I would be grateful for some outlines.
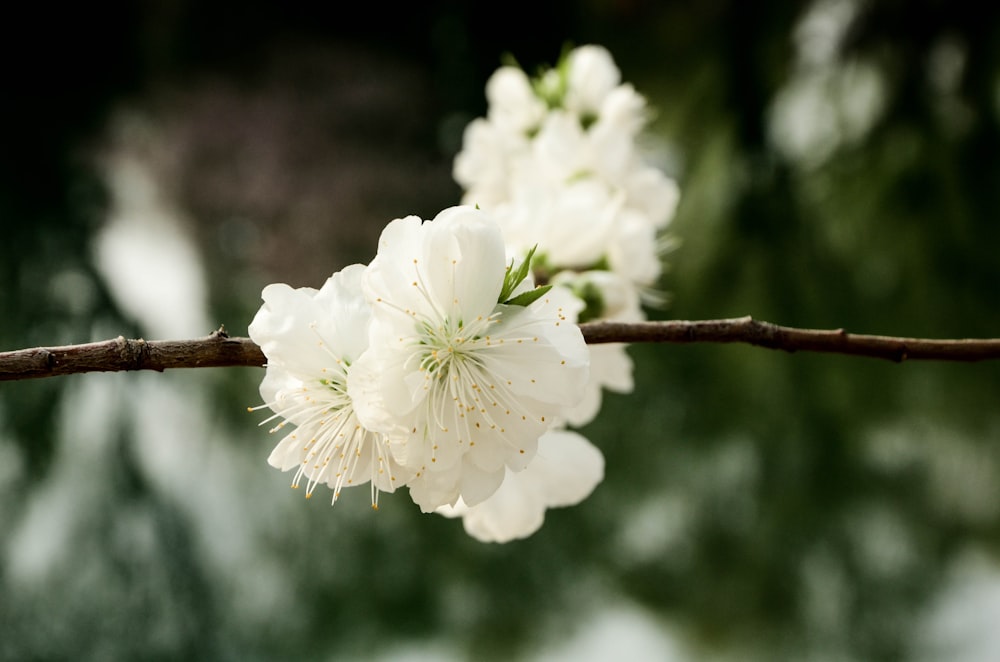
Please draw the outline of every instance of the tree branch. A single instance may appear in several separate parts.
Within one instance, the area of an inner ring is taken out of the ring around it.
[[[126,339],[120,336],[112,340],[76,345],[26,349],[0,353],[0,381],[27,379],[90,372],[110,372],[140,370],[161,371],[174,368],[261,366],[267,361],[259,347],[248,338],[231,337],[221,328],[202,339],[174,341],[148,341],[141,339]]]
[[[633,343],[740,343],[790,352],[803,351],[828,353],[884,359],[896,362],[907,360],[931,360],[969,362],[1000,359],[1000,339],[975,339],[941,340],[854,334],[842,330],[816,330],[787,327],[747,318],[694,321],[667,321],[628,323],[594,322],[580,325],[586,342],[592,344],[620,342]],[[205,367],[261,367],[267,361],[258,346],[250,338],[231,337],[221,328],[205,338],[180,341],[154,341],[118,339],[78,345],[18,350],[0,353],[0,382],[79,373]]]
[[[929,360],[971,362],[1000,359],[1000,339],[932,339],[896,337],[848,333],[844,329],[828,330],[799,329],[757,320],[747,316],[742,318],[696,321],[640,322],[636,323],[598,322],[580,325],[587,343],[630,342],[697,343],[740,343],[790,352],[802,351],[828,353],[884,359],[896,362],[907,360]]]

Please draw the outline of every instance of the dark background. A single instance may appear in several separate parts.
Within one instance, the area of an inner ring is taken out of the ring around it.
[[[267,282],[315,286],[346,263],[370,260],[381,226],[408,213],[429,218],[461,197],[449,171],[466,122],[486,112],[482,86],[507,52],[532,73],[570,44],[602,43],[654,109],[648,148],[682,187],[682,203],[670,232],[682,241],[662,282],[672,304],[651,317],[699,319],[748,315],[784,324],[927,337],[1000,336],[1000,204],[1000,24],[996,10],[944,2],[693,3],[633,1],[569,3],[422,3],[291,9],[266,2],[159,2],[28,8],[2,29],[0,125],[0,348],[9,349],[129,336],[203,336],[220,324],[242,336]],[[274,441],[244,409],[257,401],[258,369],[203,370],[161,375],[93,375],[0,384],[0,651],[2,659],[440,659],[583,656],[561,646],[567,637],[596,658],[607,644],[632,659],[994,660],[1000,653],[995,624],[1000,621],[1000,372],[995,365],[889,363],[730,346],[635,346],[636,393],[608,396],[600,418],[583,432],[607,455],[607,479],[583,505],[549,513],[544,529],[526,541],[495,547],[470,540],[457,522],[419,514],[404,494],[387,497],[373,515],[364,493],[330,508],[322,497],[304,503],[264,461]],[[101,262],[109,227],[130,227],[141,268],[122,278]],[[158,254],[171,266],[170,242],[146,239],[168,227],[198,256],[198,269],[153,270]],[[115,172],[140,173],[155,189],[155,203],[131,207]],[[121,295],[124,277],[168,316],[158,322]],[[167,210],[155,222],[135,209]]]

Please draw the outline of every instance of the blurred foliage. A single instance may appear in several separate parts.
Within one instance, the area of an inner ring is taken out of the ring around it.
[[[4,231],[0,264],[0,344],[7,348],[86,341],[143,329],[118,308],[93,260],[92,243],[110,208],[98,157],[117,141],[110,126],[121,108],[136,110],[162,133],[146,152],[176,200],[207,264],[212,315],[240,335],[258,306],[257,291],[272,279],[316,287],[325,273],[370,256],[381,223],[410,212],[428,216],[459,198],[448,171],[465,122],[484,112],[483,85],[506,51],[529,70],[555,59],[564,43],[603,43],[655,110],[650,150],[681,183],[683,199],[671,232],[682,240],[664,280],[673,304],[655,315],[691,320],[748,314],[783,324],[901,335],[998,336],[1000,132],[1000,16],[988,5],[931,2],[705,3],[594,0],[587,3],[423,3],[386,10],[380,5],[305,9],[263,3],[115,3],[34,17],[46,29],[47,58],[6,42],[1,55],[10,102],[0,112],[0,216]],[[92,376],[0,384],[0,626],[3,659],[358,659],[436,639],[475,659],[525,654],[579,628],[610,598],[634,599],[683,631],[699,653],[763,659],[903,659],[919,657],[926,612],[956,563],[968,549],[1000,553],[1000,374],[995,365],[902,364],[721,346],[634,346],[636,393],[607,396],[602,416],[585,431],[607,456],[607,480],[582,506],[550,513],[542,530],[526,541],[491,547],[468,539],[455,521],[420,515],[398,494],[372,516],[363,493],[336,506],[290,499],[285,477],[263,465],[271,440],[241,412],[256,399],[257,371],[231,370],[194,375]],[[166,440],[202,439],[204,467],[187,493],[159,472],[133,418],[159,408]],[[65,546],[44,571],[25,579],[11,568],[31,513],[60,498],[80,501],[44,538]],[[207,401],[204,413],[171,409],[145,377]],[[806,93],[814,95],[811,114],[783,113]],[[825,133],[795,133],[810,120],[830,119]],[[106,407],[105,427],[75,423]],[[845,25],[825,56],[822,38]],[[214,480],[237,493],[211,492]],[[263,143],[262,154],[236,148]]]

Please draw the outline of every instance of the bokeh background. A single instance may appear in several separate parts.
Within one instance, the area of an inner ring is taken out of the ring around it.
[[[372,256],[378,231],[393,217],[432,216],[461,196],[449,173],[465,123],[485,112],[484,82],[507,52],[528,69],[556,60],[565,44],[603,43],[655,111],[645,149],[682,187],[682,202],[670,232],[681,241],[662,283],[672,302],[654,318],[702,319],[749,314],[781,324],[930,337],[1000,337],[1000,9],[970,2],[827,0],[794,3],[592,1],[281,6],[277,3],[162,1],[27,7],[0,41],[4,91],[0,112],[0,349],[128,337],[203,337],[221,324],[243,336],[267,282],[317,286],[334,270]],[[386,497],[373,514],[365,489],[331,507],[322,496],[306,503],[265,460],[274,441],[247,410],[263,371],[247,368],[78,376],[0,384],[0,658],[7,660],[465,660],[1000,660],[1000,368],[995,364],[902,364],[718,346],[633,346],[637,385],[633,395],[609,395],[600,418],[583,431],[607,457],[607,479],[580,507],[550,511],[543,529],[527,540],[500,546],[477,543],[455,521],[420,514],[404,494]]]

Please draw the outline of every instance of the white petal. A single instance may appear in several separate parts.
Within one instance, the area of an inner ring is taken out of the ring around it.
[[[469,508],[460,497],[456,503],[443,505],[436,508],[434,512],[448,518],[463,517],[469,510]]]
[[[365,265],[355,264],[346,267],[329,278],[315,296],[314,301],[323,316],[320,323],[322,334],[327,337],[332,353],[350,362],[356,360],[368,346],[368,326],[371,315],[371,309],[364,297],[361,288],[362,277],[366,269]],[[328,332],[323,326],[324,321],[329,321],[331,328]]]
[[[544,234],[538,242],[553,265],[578,268],[595,264],[605,255],[614,233],[623,198],[612,194],[607,184],[591,178],[575,180],[555,190],[551,205],[545,212]],[[537,218],[534,224],[539,225]]]
[[[389,373],[382,356],[376,351],[366,351],[351,367],[347,377],[347,392],[353,403],[354,411],[362,426],[373,431],[377,431],[395,438],[407,435],[408,431],[399,415],[389,410],[386,403],[386,397],[383,389],[399,382],[392,379],[382,379]]]
[[[542,525],[546,508],[573,505],[586,498],[603,478],[604,460],[599,450],[578,433],[561,430],[551,430],[540,438],[538,456],[525,470],[518,473],[508,471],[501,486],[487,499],[475,506],[460,500],[452,506],[439,508],[436,512],[449,517],[461,516],[466,530],[470,535],[484,542],[505,542],[530,536]]]
[[[375,316],[386,324],[412,327],[414,318],[421,320],[471,319],[491,312],[501,288],[505,270],[503,238],[496,223],[483,212],[467,205],[445,209],[431,222],[421,224],[417,216],[394,220],[385,228],[379,242],[379,251],[362,280],[365,295],[374,307]]]
[[[626,352],[627,345],[616,343],[590,345],[591,361],[590,380],[583,398],[576,406],[568,410],[564,415],[565,422],[575,427],[581,427],[592,421],[598,414],[602,403],[603,389],[629,394],[634,388],[633,375],[633,362]]]
[[[502,467],[493,471],[482,471],[466,461],[462,471],[460,491],[462,501],[472,508],[494,494],[503,482],[506,470]]]
[[[303,460],[302,441],[291,434],[288,434],[278,443],[272,451],[267,460],[270,465],[283,471],[287,471],[300,466]]]
[[[293,363],[309,363],[313,357],[322,354],[317,345],[317,338],[314,332],[310,330],[309,325],[315,318],[312,298],[317,291],[311,288],[294,289],[285,284],[269,284],[262,292],[263,305],[258,311],[248,328],[249,335],[261,348],[270,361],[279,361]]]
[[[373,309],[373,316],[382,319],[402,316],[403,320],[409,319],[407,310],[426,315],[434,313],[432,307],[425,301],[416,296],[415,279],[415,266],[421,258],[421,218],[414,216],[391,221],[382,232],[378,244],[378,252],[362,279],[362,289]],[[395,307],[386,306],[387,301],[393,303]]]
[[[600,107],[603,100],[620,82],[621,74],[608,50],[600,46],[586,45],[574,49],[569,56],[569,71],[568,88],[565,103],[567,107],[582,113],[596,113]]]
[[[441,309],[450,315],[469,320],[481,315],[488,316],[496,304],[502,286],[506,266],[504,241],[498,225],[482,211],[468,206],[460,206],[442,210],[427,227],[423,250],[426,284]]]
[[[318,366],[331,366],[339,358],[353,360],[367,345],[367,325],[371,311],[360,292],[360,278],[365,269],[364,265],[352,265],[331,276],[321,290],[310,288],[293,289],[285,284],[271,284],[264,288],[262,295],[264,302],[248,329],[250,337],[260,346],[269,363],[280,364],[299,374],[314,374]]]
[[[671,221],[675,214],[680,197],[680,191],[676,182],[668,177],[657,168],[645,167],[636,170],[629,175],[626,186],[628,192],[629,206],[634,207],[644,212],[649,220],[656,228],[661,229]]]
[[[544,521],[545,507],[538,495],[533,492],[533,486],[521,484],[517,479],[507,485],[518,474],[508,474],[501,488],[486,502],[470,508],[463,516],[463,525],[469,535],[483,542],[504,543],[529,536],[539,529]]]
[[[608,343],[593,346],[591,350],[591,379],[609,390],[621,393],[631,393],[634,387],[633,372],[633,362],[626,352],[627,345],[619,343]]]
[[[609,261],[613,270],[635,283],[648,286],[654,283],[661,274],[662,265],[656,249],[655,228],[643,214],[630,209],[621,214],[616,229],[617,235],[609,253]]]
[[[645,110],[647,101],[638,93],[630,83],[617,86],[602,100],[597,121],[591,129],[591,133],[600,133],[604,131],[617,132],[632,140],[641,129],[646,121]]]
[[[545,312],[552,305],[552,298],[546,295],[528,307],[498,306],[503,313],[488,354],[484,354],[491,372],[510,384],[510,388],[517,394],[538,402],[572,406],[581,398],[589,374],[589,352],[578,326],[567,318],[561,319]]]
[[[569,113],[557,110],[548,113],[531,145],[531,156],[537,169],[526,171],[531,180],[541,177],[540,184],[561,185],[580,173],[593,170],[593,156],[590,151],[587,140],[577,117]]]
[[[532,472],[532,478],[545,486],[545,502],[548,507],[560,507],[574,505],[586,498],[604,478],[604,459],[600,450],[579,433],[566,430],[552,430],[540,439],[538,455],[529,467]]]
[[[537,125],[546,110],[545,104],[536,96],[524,71],[517,67],[505,66],[498,69],[487,82],[486,95],[489,105],[489,119],[506,131],[512,133],[526,132]]]
[[[265,403],[277,403],[277,397],[279,392],[285,390],[291,390],[301,386],[302,382],[284,370],[279,367],[269,367],[266,371],[263,379],[259,388],[260,395]]]
[[[454,504],[459,498],[459,484],[462,468],[460,463],[449,470],[444,472],[423,472],[409,482],[409,488],[411,499],[426,513],[433,512],[441,506]]]

